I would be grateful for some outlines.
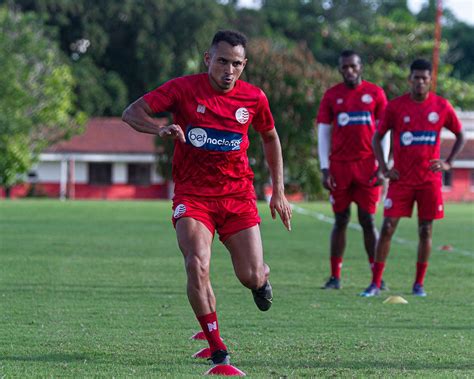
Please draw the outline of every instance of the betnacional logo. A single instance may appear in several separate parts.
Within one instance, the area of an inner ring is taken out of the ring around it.
[[[439,116],[437,112],[430,112],[428,115],[428,121],[433,124],[437,123],[439,120]]]
[[[343,127],[347,126],[351,126],[372,125],[372,120],[370,112],[366,111],[361,111],[357,112],[342,112],[338,114],[337,118],[338,126]]]
[[[176,219],[179,218],[185,214],[186,210],[186,208],[184,204],[179,204],[175,209],[173,217]]]
[[[202,147],[206,142],[207,138],[207,134],[205,130],[201,128],[192,128],[188,133],[188,137],[191,144],[196,147]]]
[[[365,94],[361,97],[361,101],[366,104],[370,104],[373,100],[372,96],[369,94]]]
[[[400,142],[402,146],[421,145],[436,145],[437,131],[406,131],[400,135]]]
[[[343,112],[338,115],[338,124],[341,126],[345,126],[349,124],[350,118],[348,113]]]
[[[407,146],[412,144],[413,140],[413,134],[410,132],[406,132],[401,135],[401,139],[402,145]]]
[[[214,128],[195,127],[191,125],[187,127],[186,134],[186,142],[197,148],[201,148],[207,150],[224,152],[240,150],[240,146],[242,142],[243,135],[240,133],[232,132],[224,130],[212,129]]]
[[[249,113],[247,109],[243,107],[242,107],[236,110],[235,114],[236,119],[240,124],[244,124],[248,122],[249,118]]]
[[[392,199],[388,198],[387,197],[384,201],[384,208],[386,209],[390,209],[393,205]]]

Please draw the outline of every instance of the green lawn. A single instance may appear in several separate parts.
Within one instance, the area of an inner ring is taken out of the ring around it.
[[[207,362],[193,359],[191,355],[206,344],[188,339],[199,328],[185,295],[185,274],[170,220],[171,202],[67,202],[25,201],[0,201],[0,377],[198,377],[208,369]],[[319,288],[328,276],[328,242],[331,224],[317,219],[318,214],[332,215],[328,205],[321,203],[300,204],[309,214],[294,213],[292,233],[286,232],[281,223],[271,220],[266,204],[260,206],[263,221],[262,230],[267,261],[272,269],[274,305],[268,313],[260,313],[254,305],[250,291],[242,287],[234,276],[229,256],[219,242],[215,243],[212,274],[222,336],[231,350],[233,363],[251,377],[348,377],[352,378],[411,377],[474,377],[474,323],[473,319],[474,277],[474,204],[446,204],[446,219],[435,222],[432,258],[425,283],[428,298],[413,298],[410,294],[416,259],[416,219],[402,219],[384,277],[391,290],[377,298],[364,299],[356,296],[371,280],[359,230],[350,229],[343,271],[343,290],[322,292]],[[381,302],[389,295],[401,295],[409,301],[408,305],[388,305]],[[454,251],[439,251],[441,245],[453,245]]]

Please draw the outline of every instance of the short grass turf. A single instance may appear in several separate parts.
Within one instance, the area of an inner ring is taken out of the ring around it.
[[[435,222],[432,255],[425,283],[428,298],[415,298],[410,293],[415,270],[417,233],[416,218],[401,220],[388,262],[384,278],[391,290],[379,297],[366,299],[356,296],[369,284],[371,277],[362,243],[361,231],[349,228],[343,272],[343,289],[334,292],[319,289],[329,275],[328,243],[332,224],[321,215],[332,217],[328,203],[302,203],[295,209],[291,233],[286,232],[281,223],[271,219],[266,204],[261,203],[262,229],[266,259],[272,270],[271,279],[274,290],[274,305],[268,313],[259,312],[253,302],[250,291],[242,287],[234,276],[229,255],[216,238],[212,261],[212,280],[216,296],[221,333],[232,354],[232,362],[250,377],[260,378],[333,377],[377,378],[384,377],[455,378],[474,377],[473,307],[474,229],[474,204],[446,204],[446,218]],[[0,201],[0,377],[200,377],[209,367],[207,362],[191,358],[192,354],[207,344],[189,339],[199,326],[186,299],[184,265],[170,220],[171,202],[63,202],[47,200]],[[409,301],[407,305],[387,305],[382,302],[388,295],[400,295]],[[450,245],[452,252],[438,249]]]

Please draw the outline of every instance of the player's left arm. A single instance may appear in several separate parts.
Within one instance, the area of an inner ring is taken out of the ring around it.
[[[274,220],[276,217],[277,212],[285,226],[290,232],[291,228],[291,222],[292,212],[291,207],[285,196],[284,189],[283,162],[280,140],[275,128],[272,128],[271,130],[260,132],[267,164],[269,168],[273,187],[272,195],[269,206]]]
[[[444,161],[441,159],[436,159],[430,160],[430,170],[434,172],[447,171],[451,169],[453,161],[462,149],[465,143],[464,133],[463,133],[461,124],[452,105],[446,100],[447,114],[446,119],[444,124],[446,128],[450,130],[455,136],[455,142],[452,147],[451,151],[448,157]]]
[[[430,160],[430,170],[434,172],[448,171],[452,168],[452,164],[454,160],[459,153],[462,149],[465,143],[464,132],[462,130],[455,134],[455,142],[453,145],[450,153],[446,160],[438,159],[434,159]]]

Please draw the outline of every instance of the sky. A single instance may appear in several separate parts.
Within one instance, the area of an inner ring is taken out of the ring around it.
[[[474,25],[474,0],[442,0],[443,7],[449,9],[453,12],[457,19],[465,22],[470,25]],[[426,0],[409,0],[408,3],[409,8],[412,12],[417,13],[421,8],[423,4],[427,2]]]
[[[444,8],[448,8],[453,12],[457,19],[467,23],[474,26],[474,0],[442,0]],[[429,0],[408,0],[408,7],[412,12],[417,13],[421,9],[422,5]],[[245,6],[254,7],[260,2],[257,0],[239,0],[240,5]]]

